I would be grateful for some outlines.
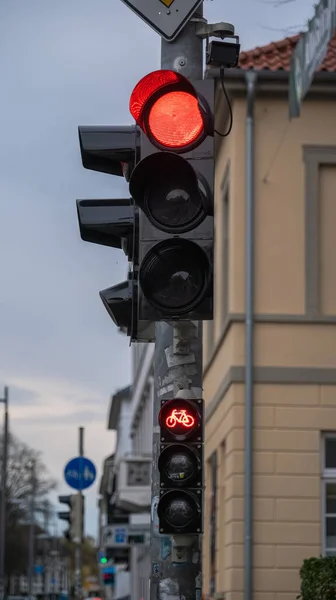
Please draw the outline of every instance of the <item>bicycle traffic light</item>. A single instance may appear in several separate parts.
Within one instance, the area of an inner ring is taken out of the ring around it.
[[[160,436],[160,450],[158,462],[158,467],[160,475],[160,496],[157,510],[159,521],[159,531],[163,534],[199,534],[203,532],[203,449],[204,433],[203,412],[204,408],[202,399],[181,398],[162,400],[159,416]]]
[[[67,540],[78,543],[82,541],[84,530],[84,497],[80,494],[73,494],[75,495],[59,496],[58,499],[61,504],[66,504],[70,507],[70,512],[58,512],[58,517],[62,520],[69,522],[69,528],[65,531],[64,536]]]
[[[130,193],[139,210],[139,227],[138,318],[151,321],[188,319],[195,320],[213,319],[214,165],[213,113],[214,101],[214,82],[210,80],[191,82],[178,73],[168,70],[158,70],[147,75],[135,86],[130,99],[130,111],[141,131],[141,160],[136,165],[130,177]]]
[[[137,290],[138,242],[138,209],[131,198],[120,199],[77,200],[77,213],[81,238],[85,241],[123,250],[133,267],[130,271],[126,280],[116,285],[100,291],[100,296],[109,315],[117,326],[134,340],[143,341],[154,341],[154,326],[150,323],[139,321],[137,314],[138,295]],[[78,127],[82,163],[84,167],[91,170],[123,177],[128,181],[136,163],[139,159],[140,153],[139,130],[134,126],[114,127],[104,126],[84,127]]]

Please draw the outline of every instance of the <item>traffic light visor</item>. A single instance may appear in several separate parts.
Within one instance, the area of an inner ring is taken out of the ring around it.
[[[125,329],[130,330],[132,325],[132,285],[130,281],[126,281],[99,292],[100,297],[109,315],[117,326]]]
[[[199,98],[194,88],[188,79],[176,72],[168,70],[157,70],[143,77],[133,90],[130,100],[130,111],[135,120],[153,144],[160,149],[167,149],[184,152],[199,145],[210,132],[208,125],[210,112],[203,99]]]

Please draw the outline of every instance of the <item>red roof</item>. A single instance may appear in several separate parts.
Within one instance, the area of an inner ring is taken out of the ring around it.
[[[240,53],[239,67],[243,69],[269,70],[274,71],[281,70],[290,71],[290,59],[300,36],[287,37],[277,42],[273,42],[265,46],[255,48],[249,51],[244,51]],[[336,37],[334,37],[329,44],[328,51],[323,62],[317,70],[322,71],[336,72]]]

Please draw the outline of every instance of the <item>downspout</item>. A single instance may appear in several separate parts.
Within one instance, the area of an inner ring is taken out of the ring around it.
[[[245,296],[246,309],[245,324],[245,458],[244,503],[244,600],[253,600],[253,374],[254,352],[254,325],[253,321],[254,303],[254,109],[255,87],[257,75],[254,69],[246,72],[245,76],[247,87],[246,141],[246,194],[245,198],[246,206],[246,263]]]

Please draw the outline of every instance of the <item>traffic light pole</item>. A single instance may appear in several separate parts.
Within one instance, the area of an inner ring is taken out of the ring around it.
[[[160,429],[158,425],[158,417],[161,406],[161,400],[170,397],[185,388],[193,389],[196,396],[202,397],[202,323],[187,322],[180,326],[171,326],[164,322],[158,322],[156,328],[154,366],[155,388],[153,442],[151,552],[152,571],[151,576],[151,600],[161,600],[168,595],[173,599],[179,600],[183,596],[188,600],[200,600],[202,584],[201,561],[201,536],[184,536],[185,546],[176,546],[177,538],[169,544],[166,536],[160,536],[158,531],[157,510],[160,487],[160,475],[158,469],[158,459],[160,450]],[[189,79],[203,79],[203,42],[196,34],[196,21],[202,19],[203,9],[202,4],[194,16],[174,42],[169,43],[162,39],[161,52],[161,69],[176,69]]]
[[[160,474],[158,468],[158,459],[160,451],[160,428],[158,424],[158,418],[161,406],[161,400],[174,396],[182,389],[191,389],[196,397],[202,397],[202,322],[189,322],[172,325],[162,322],[156,323],[154,366],[154,383],[155,389],[154,410],[152,480],[151,559],[152,566],[150,596],[151,600],[163,600],[169,596],[170,600],[180,600],[181,596],[186,600],[200,600],[202,592],[201,536],[177,536],[169,543],[170,537],[159,535],[158,526],[157,507],[160,489]],[[161,69],[175,69],[189,79],[199,80],[203,78],[203,43],[201,38],[196,35],[196,23],[203,17],[203,5],[201,5],[192,19],[174,41],[169,43],[162,39],[161,52]]]
[[[33,459],[31,466],[31,489],[30,506],[29,529],[29,536],[28,559],[28,594],[29,600],[32,600],[33,596],[34,569],[35,555],[35,518],[36,486],[36,463]]]
[[[82,539],[81,535],[79,539],[76,543],[75,552],[75,596],[77,600],[80,600],[81,596],[82,580]],[[84,428],[80,426],[79,431],[79,456],[82,457],[84,456]],[[82,496],[82,491],[80,490],[78,495]]]

